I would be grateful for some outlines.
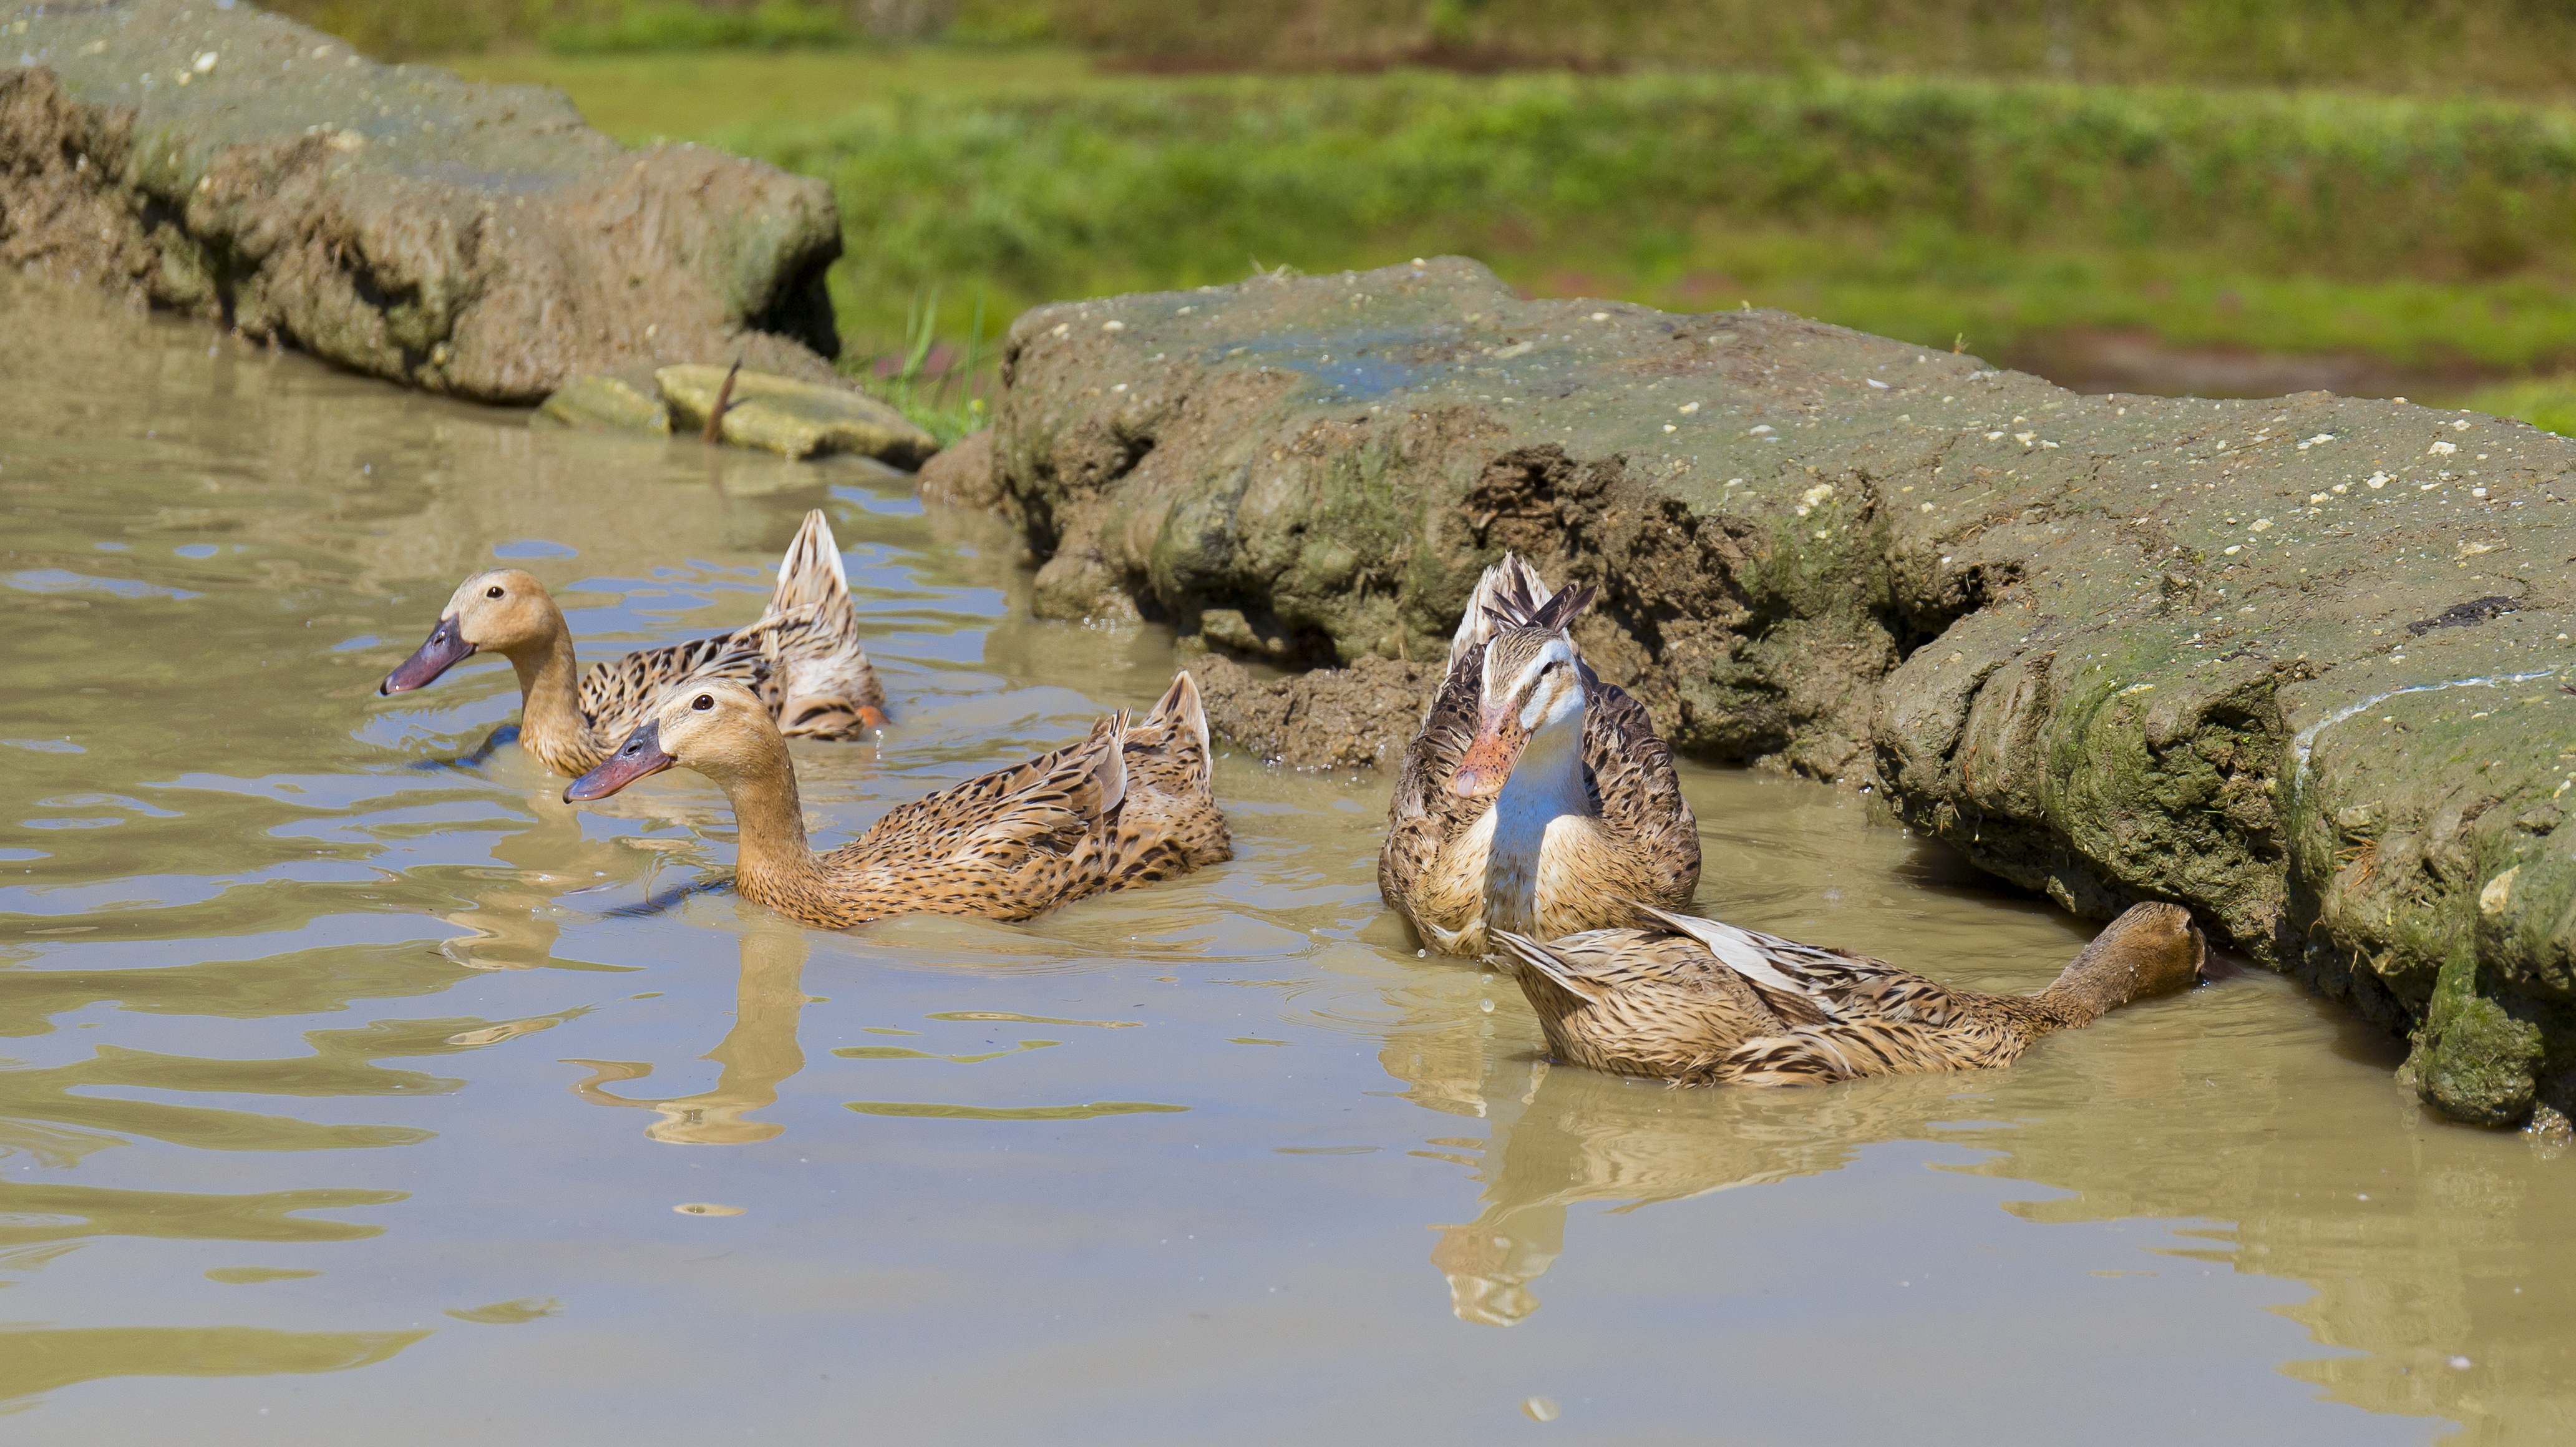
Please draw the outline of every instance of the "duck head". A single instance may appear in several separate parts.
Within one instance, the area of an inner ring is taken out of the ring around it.
[[[2105,927],[2042,995],[2054,998],[2075,1024],[2128,1004],[2179,992],[2212,976],[2212,964],[2203,934],[2186,908],[2172,903],[2152,902],[2133,906]]]
[[[708,680],[685,684],[666,693],[649,721],[637,727],[606,761],[573,782],[562,796],[568,803],[604,799],[636,781],[677,765],[694,770],[724,784],[785,766],[785,744],[762,702],[745,686],[729,680]]]
[[[495,569],[473,575],[456,589],[428,639],[380,684],[379,694],[393,695],[424,687],[457,663],[481,650],[513,655],[534,647],[550,645],[562,628],[561,613],[539,580],[518,569]]]
[[[1560,630],[1516,627],[1497,634],[1486,644],[1477,730],[1448,786],[1453,794],[1468,798],[1496,791],[1507,781],[1534,737],[1581,737],[1585,700],[1578,659],[1570,638]]]

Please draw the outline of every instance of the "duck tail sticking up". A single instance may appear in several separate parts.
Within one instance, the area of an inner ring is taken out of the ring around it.
[[[1494,635],[1511,628],[1533,627],[1554,631],[1566,628],[1587,609],[1598,591],[1590,586],[1569,585],[1551,593],[1534,567],[1517,555],[1508,551],[1480,577],[1452,643],[1448,662],[1453,673],[1461,656],[1471,650],[1479,654]]]
[[[855,616],[837,543],[824,510],[810,510],[781,560],[767,614],[777,617],[811,607],[827,614],[847,613],[854,623]]]
[[[781,732],[789,737],[847,738],[885,724],[883,689],[859,641],[857,616],[836,540],[823,509],[810,510],[782,558],[766,620],[790,620],[807,642],[782,651],[779,671]]]
[[[1199,789],[1209,789],[1212,773],[1212,741],[1202,698],[1192,675],[1185,670],[1177,673],[1167,691],[1148,712],[1144,726],[1151,731],[1158,726],[1177,735],[1176,742],[1195,741],[1195,754],[1186,756],[1184,762]]]

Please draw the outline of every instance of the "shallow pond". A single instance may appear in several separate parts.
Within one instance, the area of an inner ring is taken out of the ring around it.
[[[2259,972],[2047,1041],[2012,1071],[1782,1092],[1673,1090],[1551,1067],[1511,982],[1414,955],[1373,888],[1386,781],[1287,776],[1233,754],[1217,766],[1240,857],[1184,882],[1077,905],[1031,927],[913,918],[840,935],[795,928],[720,889],[730,823],[711,785],[674,771],[584,810],[513,746],[457,763],[517,706],[506,665],[477,659],[421,695],[373,696],[464,572],[511,558],[558,589],[588,658],[747,622],[802,511],[829,507],[898,721],[880,746],[798,746],[818,844],[841,842],[899,800],[1075,736],[1101,709],[1149,703],[1176,662],[1162,633],[1030,622],[1010,540],[988,519],[926,514],[893,474],[531,429],[526,417],[418,397],[64,294],[0,286],[0,484],[7,667],[0,711],[0,1395],[11,1442],[906,1440],[1596,1442],[2540,1442],[2576,1432],[2576,1158],[2430,1119],[2391,1081],[2392,1045]],[[1823,787],[1693,767],[1711,912],[1993,988],[2037,988],[2083,933]]]

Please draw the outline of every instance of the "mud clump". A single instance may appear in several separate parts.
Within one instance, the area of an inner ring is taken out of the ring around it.
[[[7,41],[23,63],[0,69],[0,265],[130,295],[397,382],[489,402],[533,403],[587,373],[739,356],[758,369],[824,382],[837,347],[823,275],[842,245],[829,188],[758,163],[684,145],[629,151],[585,125],[561,94],[543,88],[471,85],[435,68],[376,65],[330,37],[244,5],[225,10],[184,0],[128,0],[118,4],[34,9]]]
[[[1229,658],[1210,654],[1187,666],[1200,688],[1212,731],[1271,762],[1304,771],[1355,771],[1389,768],[1399,762],[1442,676],[1439,666],[1363,657],[1345,669],[1323,669],[1285,678],[1262,680]]]
[[[993,464],[992,435],[989,429],[973,433],[938,453],[918,469],[917,493],[923,500],[946,507],[989,511],[999,505],[1003,496]]]
[[[2504,1125],[2576,1102],[2576,860],[2559,833],[2576,801],[2575,444],[2511,421],[2312,393],[2259,402],[2078,395],[1978,361],[1764,311],[1680,317],[1620,303],[1522,300],[1475,263],[1443,258],[1414,266],[1051,306],[1022,316],[1007,341],[991,463],[1007,511],[1041,563],[1035,606],[1051,616],[1155,619],[1215,649],[1282,664],[1370,667],[1441,657],[1479,570],[1509,547],[1602,595],[1577,637],[1598,670],[1636,695],[1679,749],[1868,789],[1985,869],[2099,919],[2146,899],[2185,903],[2214,934],[2416,1042],[2407,1072],[2429,1102],[2462,1118]],[[1268,756],[1291,757],[1294,686],[1233,686],[1225,728]],[[1379,754],[1325,730],[1317,760]],[[1231,680],[1211,663],[1201,677],[1213,700]]]

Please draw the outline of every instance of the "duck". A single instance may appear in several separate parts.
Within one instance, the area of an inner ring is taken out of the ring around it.
[[[1659,1078],[1678,1084],[1815,1085],[1872,1076],[1997,1068],[2011,1064],[2043,1035],[2088,1024],[2114,1008],[2188,989],[2208,975],[2207,943],[2187,908],[2150,901],[2133,906],[2110,923],[2048,987],[2031,996],[1951,989],[1881,960],[1637,904],[1643,924],[1588,931],[1545,942],[1511,931],[1497,932],[1557,1061],[1609,1073]]]
[[[562,612],[540,581],[522,569],[500,568],[476,573],[457,587],[425,642],[379,684],[380,696],[419,690],[476,652],[499,652],[511,661],[522,690],[520,745],[554,772],[576,776],[596,767],[645,720],[666,689],[702,678],[728,678],[750,685],[788,737],[855,739],[888,723],[882,684],[858,638],[857,619],[836,541],[823,510],[810,510],[782,559],[770,603],[758,621],[725,634],[626,654],[580,675],[573,640]]]
[[[677,765],[706,775],[726,793],[740,829],[735,888],[741,895],[807,925],[839,930],[901,914],[946,914],[1018,922],[1088,896],[1178,877],[1231,857],[1230,834],[1211,790],[1212,745],[1196,682],[1183,671],[1141,722],[1122,711],[1099,720],[1082,741],[900,805],[849,844],[817,855],[807,841],[796,778],[784,735],[762,697],[736,679],[702,678],[666,694],[655,711],[607,759],[564,790],[574,804],[608,797],[640,779]]]
[[[1381,895],[1429,948],[1455,956],[1486,956],[1495,928],[1551,939],[1631,920],[1626,898],[1687,909],[1702,867],[1696,821],[1680,790],[1671,752],[1639,703],[1588,666],[1568,630],[1596,596],[1591,586],[1550,591],[1532,565],[1508,551],[1482,574],[1452,641],[1444,676],[1405,755],[1378,864]]]

